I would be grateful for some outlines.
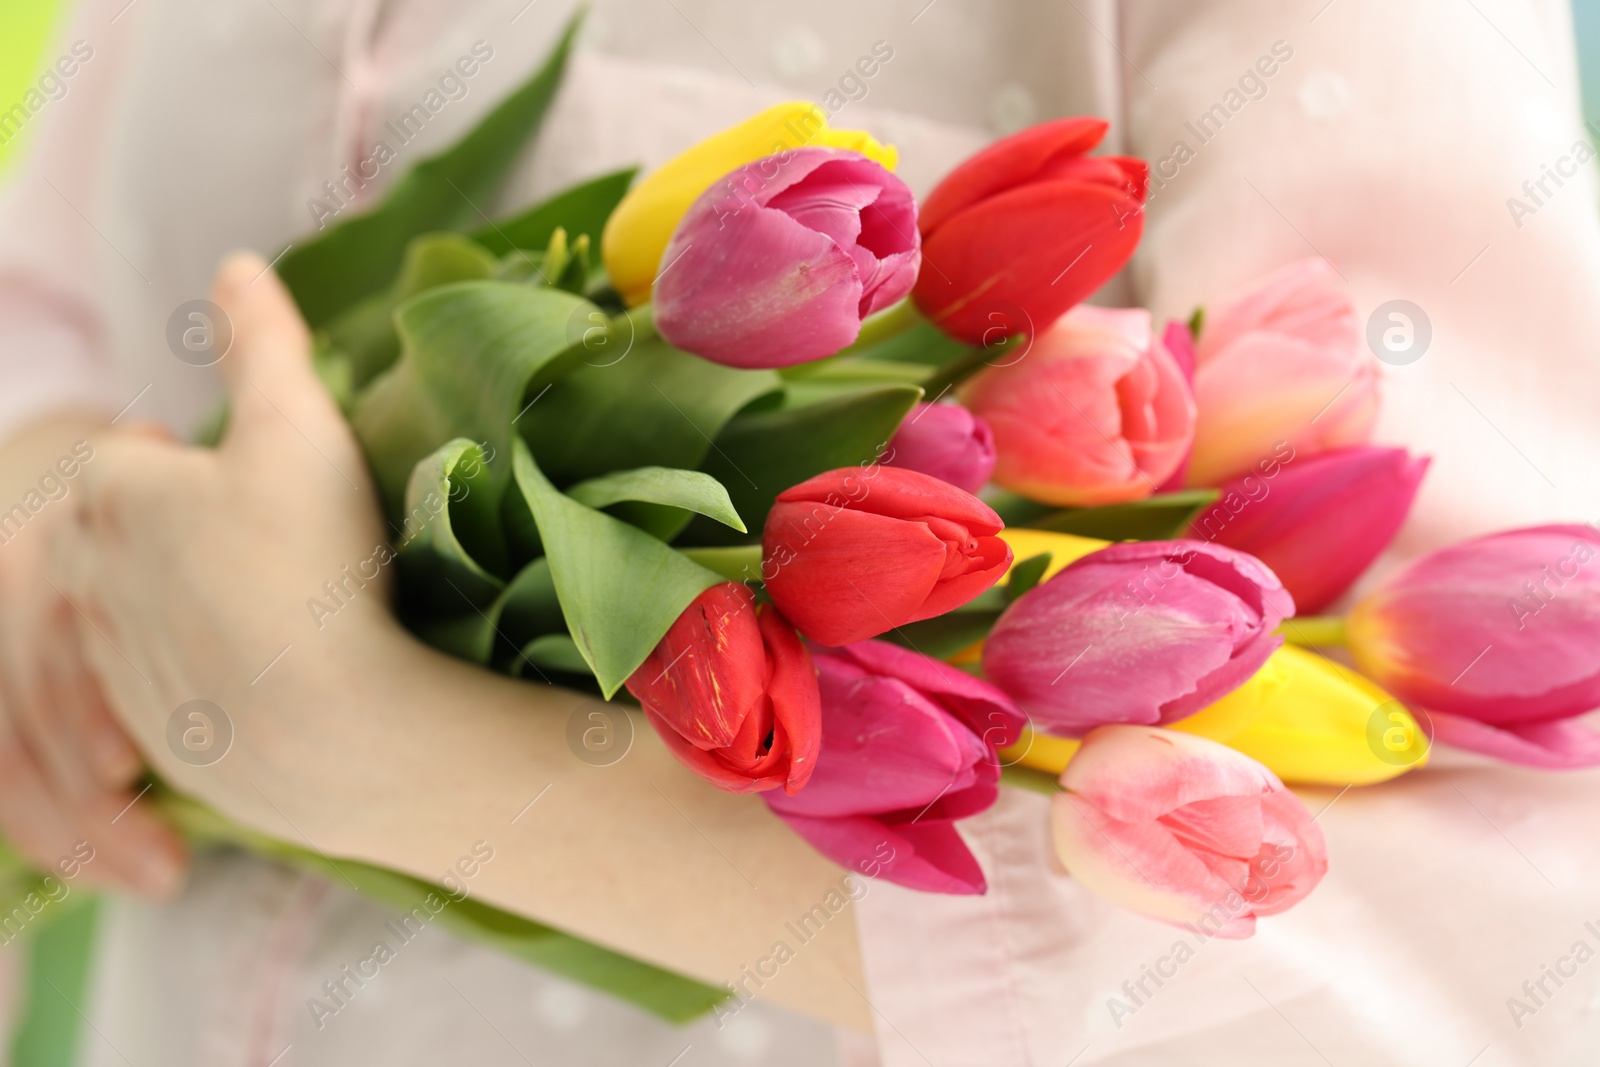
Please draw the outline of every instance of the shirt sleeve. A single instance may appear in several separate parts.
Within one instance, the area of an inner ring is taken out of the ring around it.
[[[116,5],[93,0],[78,5],[40,59],[31,86],[0,119],[0,135],[14,143],[11,171],[0,191],[0,439],[31,421],[57,410],[116,412],[108,386],[111,356],[95,279],[103,259],[119,255],[94,226],[94,219],[120,57],[135,19],[118,17]]]

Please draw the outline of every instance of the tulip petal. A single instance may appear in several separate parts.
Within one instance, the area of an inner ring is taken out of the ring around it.
[[[912,618],[935,586],[946,559],[944,544],[925,526],[880,515],[817,504],[779,502],[770,510],[767,525],[767,561],[763,565],[767,589],[802,634],[824,645],[841,645],[877,635]]]
[[[1600,532],[1587,525],[1569,524],[1506,531],[1445,548],[1413,562],[1357,604],[1347,622],[1351,651],[1363,672],[1408,704],[1503,726],[1567,718],[1600,706],[1600,553]]]
[[[1104,120],[1092,117],[1067,117],[1035,125],[992,144],[970,157],[948,174],[922,203],[920,217],[923,235],[931,235],[954,214],[994,195],[1032,180],[1054,160],[1082,156],[1100,143],[1110,125]]]
[[[890,825],[866,817],[820,818],[786,814],[775,809],[776,814],[821,853],[850,870],[865,873],[920,891],[959,895],[978,895],[986,892],[986,882],[981,868],[953,826],[946,822],[925,822]]]
[[[850,502],[848,506],[895,518],[913,520],[934,516],[965,525],[977,534],[995,534],[1003,527],[1003,522],[991,507],[969,494],[952,492],[949,485],[927,475],[895,468],[875,467],[864,471],[854,468],[841,468],[825,472],[783,491],[776,499],[780,502],[814,501],[831,503]]]
[[[1072,180],[1054,180],[1021,186],[969,207],[929,234],[922,253],[930,268],[920,273],[914,293],[917,306],[946,332],[969,343],[981,344],[994,325],[991,315],[1000,303],[1018,305],[1026,318],[1010,327],[1035,336],[1105,283],[1129,260],[1143,231],[1144,205],[1124,190]]]
[[[1006,747],[1017,740],[1026,718],[1009,697],[996,687],[950,665],[885,641],[863,641],[841,647],[835,653],[873,674],[898,679],[930,697],[960,720],[992,748]]]
[[[1572,719],[1507,726],[1495,726],[1443,712],[1430,712],[1435,741],[1525,766],[1556,770],[1578,769],[1600,765],[1600,734]]]

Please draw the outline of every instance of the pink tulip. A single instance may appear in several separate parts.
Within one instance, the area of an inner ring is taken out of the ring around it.
[[[1148,311],[1079,306],[1060,318],[1010,363],[986,368],[963,387],[960,400],[991,426],[999,454],[994,479],[999,485],[1040,502],[1062,506],[1097,506],[1150,496],[1181,464],[1193,438],[1196,405],[1180,367],[1154,332]]]
[[[1224,485],[1217,503],[1201,514],[1190,527],[1190,536],[1235,548],[1255,556],[1278,576],[1302,614],[1317,613],[1340,596],[1395,537],[1407,515],[1429,461],[1409,456],[1403,449],[1359,446],[1306,457],[1269,458],[1248,475]]]
[[[1376,361],[1364,345],[1353,303],[1328,261],[1315,258],[1296,262],[1266,277],[1232,300],[1210,309],[1196,348],[1195,396],[1200,409],[1189,475],[1191,485],[1215,485],[1243,474],[1283,442],[1302,455],[1367,441],[1378,409]]]
[[[970,493],[977,493],[988,481],[997,462],[992,432],[984,421],[960,405],[920,403],[916,406],[890,440],[886,464],[930,475]]]
[[[1253,935],[1256,917],[1281,913],[1307,896],[1328,870],[1325,840],[1304,805],[1266,768],[1233,749],[1199,736],[1141,726],[1109,725],[1091,731],[1060,777],[1063,791],[1052,800],[1052,825],[1057,854],[1073,877],[1092,892],[1147,917],[1190,928],[1206,937],[1243,938]]]
[[[1076,736],[1107,723],[1163,724],[1179,720],[1222,697],[1250,677],[1283,641],[1273,631],[1293,610],[1293,601],[1269,569],[1244,552],[1196,541],[1119,543],[1081,558],[1015,601],[1000,617],[983,646],[983,673],[1030,715],[1036,727],[1057,735]]]
[[[862,318],[905,297],[915,280],[921,256],[915,203],[907,186],[878,163],[848,150],[810,147],[771,156],[739,168],[694,201],[665,250],[655,288],[655,324],[662,337],[678,347],[718,363],[741,368],[782,367],[830,356],[857,339]]]
[[[1519,762],[1551,761],[1566,766],[1600,763],[1600,747],[1557,723],[1600,706],[1600,540],[1592,526],[1572,524],[1518,529],[1478,538],[1425,555],[1365,597],[1348,616],[1348,642],[1360,670],[1398,697],[1438,715],[1442,739]],[[1452,720],[1478,724],[1478,730]]]
[[[982,870],[954,828],[954,821],[987,810],[997,798],[1000,771],[995,749],[1016,741],[1025,719],[1005,694],[949,665],[881,641],[865,641],[834,649],[812,646],[822,696],[823,746],[809,785],[797,795],[763,794],[770,808],[819,851],[847,868],[924,891],[957,894],[981,894],[987,889]]]
[[[1169,321],[1162,335],[1163,343],[1172,356],[1192,394],[1195,374],[1195,355],[1194,336],[1188,325],[1177,321]],[[1176,468],[1158,487],[1157,491],[1162,493],[1182,490],[1186,484],[1192,441]]]

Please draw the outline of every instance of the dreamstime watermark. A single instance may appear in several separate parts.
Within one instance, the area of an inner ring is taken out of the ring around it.
[[[1150,167],[1151,187],[1148,192],[1146,203],[1170,182],[1177,178],[1183,168],[1197,156],[1199,150],[1220,135],[1227,124],[1251,102],[1263,100],[1269,93],[1269,82],[1295,55],[1294,48],[1282,39],[1272,42],[1268,53],[1262,55],[1240,75],[1235,86],[1230,86],[1217,102],[1194,119],[1184,123],[1184,127],[1194,139],[1194,145],[1182,137],[1176,140],[1166,155],[1156,160]]]
[[[21,99],[0,113],[0,146],[9,145],[21,132],[28,122],[50,103],[65,98],[69,90],[69,80],[94,57],[94,48],[82,39],[72,43],[67,54],[61,56],[23,94]]]
[[[229,752],[234,735],[232,720],[220,706],[209,700],[195,699],[186,702],[174,710],[169,717],[166,728],[166,738],[169,748],[178,759],[191,766],[204,767],[217,763]]]
[[[713,1014],[719,1030],[753,1001],[767,982],[776,978],[784,965],[796,958],[798,951],[821,934],[831,921],[852,904],[864,898],[870,890],[870,879],[877,877],[884,867],[895,859],[896,849],[886,840],[878,843],[871,857],[859,860],[857,864],[860,874],[845,873],[836,888],[829,888],[819,901],[795,919],[784,923],[784,930],[796,941],[793,946],[783,937],[775,941],[768,952],[752,963],[741,965],[739,979],[723,982],[731,997],[713,1007]]]
[[[328,1019],[340,1013],[352,1003],[364,987],[379,976],[382,968],[397,958],[400,950],[415,940],[450,904],[464,902],[470,895],[469,882],[495,857],[494,849],[487,841],[479,840],[441,876],[439,892],[429,892],[418,903],[395,919],[385,920],[382,928],[388,936],[377,939],[369,952],[354,963],[343,965],[335,976],[321,983],[322,995],[307,997],[306,1006],[318,1031],[325,1028]]]
[[[42,877],[37,888],[28,892],[12,906],[10,912],[0,913],[0,945],[8,945],[20,936],[39,915],[52,905],[63,902],[71,893],[70,883],[96,855],[94,848],[86,840],[75,843],[70,853],[56,862],[53,874],[47,874]]]
[[[631,749],[635,733],[632,719],[626,709],[595,698],[586,698],[573,708],[568,717],[566,736],[569,749],[579,760],[592,766],[610,766],[620,761]]]
[[[63,455],[37,479],[36,488],[29,489],[18,502],[0,514],[0,546],[6,545],[19,535],[30,521],[52,503],[58,502],[69,495],[70,483],[95,456],[94,448],[85,440],[79,440],[72,445],[69,453]]]
[[[866,99],[870,91],[870,82],[895,56],[895,51],[891,44],[882,38],[873,42],[870,52],[860,56],[852,67],[846,69],[835,82],[822,95],[820,104],[832,118],[851,103],[858,103]]]
[[[376,140],[367,155],[353,165],[345,164],[337,178],[324,181],[322,189],[326,199],[309,198],[306,206],[318,230],[325,228],[328,222],[352,205],[366,186],[377,178],[383,167],[397,159],[400,150],[420,136],[427,124],[451,102],[465,99],[470,93],[470,82],[494,56],[494,49],[483,40],[473,42],[469,54],[463,55],[441,74],[435,87],[428,90],[418,102],[402,112],[398,118],[385,122],[383,129],[394,141],[392,146],[387,138]]]
[[[1566,153],[1556,158],[1555,163],[1543,162],[1538,175],[1523,182],[1520,190],[1524,197],[1512,196],[1507,198],[1506,205],[1512,221],[1519,230],[1524,226],[1526,219],[1534,215],[1557,196],[1566,184],[1564,180],[1576,177],[1580,169],[1597,155],[1594,146],[1587,140],[1580,138],[1572,144]],[[1590,130],[1600,137],[1600,130],[1593,121],[1587,124]],[[1555,189],[1548,188],[1553,181]]]
[[[1365,335],[1369,348],[1380,361],[1392,366],[1404,366],[1415,362],[1423,356],[1430,346],[1432,335],[1431,321],[1421,307],[1409,300],[1393,299],[1375,307],[1367,321]]]
[[[1248,474],[1237,480],[1237,488],[1231,488],[1193,522],[1192,527],[1208,542],[1214,541],[1240,515],[1250,507],[1265,500],[1271,493],[1270,481],[1297,457],[1295,450],[1287,441],[1279,441],[1274,446],[1271,454],[1254,465]]]

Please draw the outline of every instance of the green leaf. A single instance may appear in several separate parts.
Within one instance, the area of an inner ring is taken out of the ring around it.
[[[1055,510],[1008,494],[990,501],[1008,524],[1072,534],[1110,541],[1133,540],[1164,540],[1184,537],[1192,521],[1218,498],[1216,489],[1194,489],[1158,495],[1132,502],[1102,507]]]
[[[413,470],[406,492],[407,522],[397,559],[403,614],[408,617],[456,616],[469,609],[475,613],[494,601],[506,585],[495,573],[505,568],[505,551],[498,523],[498,511],[491,498],[488,467],[482,448],[470,439],[456,438],[419,462]]]
[[[515,479],[537,525],[569,632],[608,700],[646,658],[680,614],[700,592],[724,580],[632,525],[583,505],[556,490],[542,474],[523,442],[515,441],[512,454]]]
[[[581,319],[594,306],[581,298],[559,290],[492,281],[454,283],[425,293],[404,304],[395,315],[402,342],[402,357],[359,397],[351,420],[391,514],[398,506],[415,463],[453,438],[466,437],[487,447],[491,500],[497,507],[510,480],[509,439],[515,434],[514,422],[541,390],[584,354],[582,347],[568,346],[568,320]]]
[[[979,349],[949,337],[930,322],[923,320],[905,330],[877,343],[851,349],[852,354],[869,360],[914,364],[927,367],[939,367]]]
[[[716,445],[700,466],[727,488],[735,509],[758,531],[778,493],[823,471],[874,461],[923,392],[910,384],[866,388],[805,407],[748,413],[733,419],[716,439]],[[727,544],[737,539],[728,530],[701,519],[692,523],[685,538],[694,544]]]
[[[631,958],[537,922],[506,912],[472,897],[453,899],[434,916],[441,928],[622,999],[671,1022],[688,1022],[706,1013],[729,996],[727,991]],[[361,894],[392,908],[406,912],[424,902],[431,893],[443,898],[448,894],[442,886],[358,861],[333,858],[251,830],[158,783],[152,798],[164,818],[197,847],[232,847],[245,849],[333,881],[354,886]]]
[[[726,488],[714,478],[701,472],[661,467],[643,467],[614,473],[579,483],[568,488],[567,495],[587,506],[598,509],[611,509],[611,513],[651,533],[664,541],[669,541],[698,513],[743,533],[748,531],[730,501]]]
[[[452,282],[485,279],[495,276],[499,262],[482,247],[467,238],[455,234],[437,233],[421,235],[408,243],[399,276],[388,289],[364,299],[332,320],[325,329],[329,343],[349,355],[354,386],[359,389],[396,361],[400,345],[393,314],[400,305],[416,295]]]
[[[565,634],[566,628],[547,561],[541,557],[526,564],[489,604],[479,610],[459,596],[447,614],[419,617],[412,621],[412,629],[427,643],[458,657],[486,665],[509,659],[514,674],[523,666],[518,650],[531,639],[549,634]]]
[[[412,237],[431,230],[467,230],[483,219],[479,205],[488,201],[525,145],[536,134],[564,74],[566,63],[585,10],[580,6],[542,67],[451,147],[418,163],[395,182],[380,204],[370,212],[341,221],[309,241],[292,246],[276,268],[311,326],[320,327],[359,300],[381,290],[393,280],[405,247]]]
[[[698,469],[718,434],[734,415],[758,397],[776,392],[782,385],[773,372],[730,369],[682,351],[653,336],[644,336],[648,327],[624,317],[617,325],[618,341],[626,354],[612,355],[593,347],[584,363],[553,385],[518,426],[541,470],[556,484],[568,484],[619,470],[654,465],[684,469]],[[634,335],[629,349],[628,331]]]
[[[958,611],[901,626],[882,634],[881,638],[936,659],[944,659],[985,638],[1001,614],[998,610]]]
[[[1008,602],[1014,601],[1034,588],[1042,578],[1052,559],[1052,553],[1044,552],[1015,563],[1011,569],[1005,590],[1005,595]]]
[[[571,187],[511,218],[498,221],[472,233],[472,239],[496,255],[507,256],[521,249],[541,249],[547,246],[557,227],[564,228],[572,239],[587,234],[593,246],[598,244],[605,223],[632,183],[638,168],[630,168],[606,174]]]
[[[592,674],[590,667],[575,643],[568,634],[550,634],[528,642],[521,651],[522,658],[535,665],[550,670],[576,674]]]

